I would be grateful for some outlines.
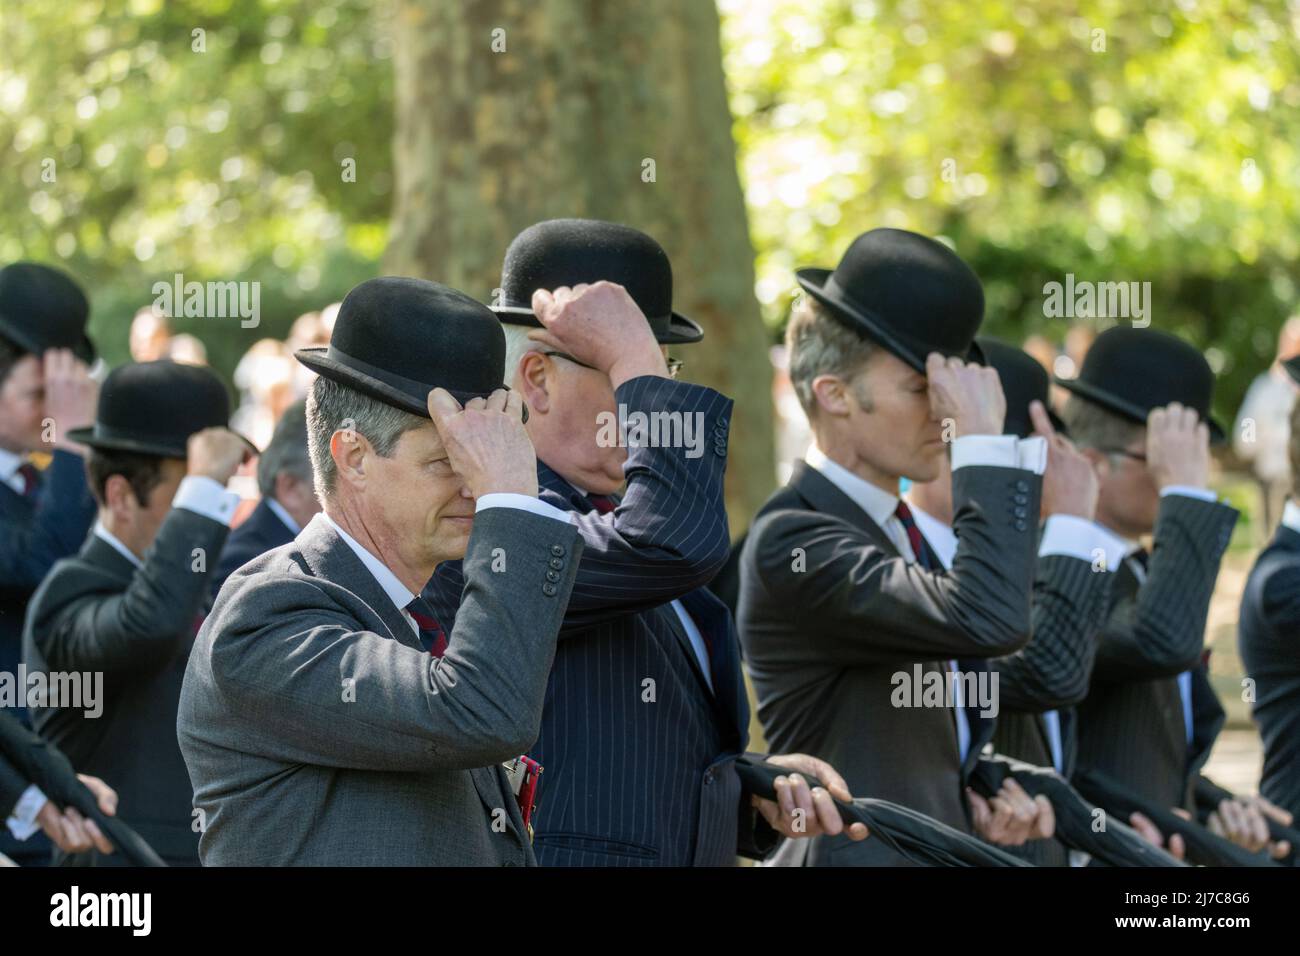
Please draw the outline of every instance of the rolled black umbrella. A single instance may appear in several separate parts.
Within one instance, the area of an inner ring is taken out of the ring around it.
[[[72,765],[61,751],[22,725],[11,715],[0,713],[0,747],[13,766],[41,790],[47,798],[60,808],[73,807],[86,818],[94,821],[109,841],[133,866],[160,867],[167,865],[146,841],[128,825],[100,810],[94,793],[79,780]]]
[[[1108,819],[1103,830],[1094,830],[1097,807],[1088,801],[1053,769],[1039,767],[999,755],[988,758],[981,758],[972,773],[970,784],[974,790],[987,798],[996,794],[1006,777],[1011,777],[1031,796],[1044,795],[1052,804],[1056,823],[1054,836],[1068,848],[1087,853],[1100,863],[1120,867],[1180,867],[1189,865],[1162,849],[1149,843],[1123,821]]]
[[[1133,812],[1139,812],[1148,817],[1167,839],[1174,834],[1182,835],[1186,848],[1188,862],[1205,866],[1254,867],[1278,865],[1259,854],[1253,854],[1223,838],[1216,835],[1197,822],[1180,817],[1169,808],[1155,805],[1133,793],[1124,785],[1095,770],[1077,772],[1073,779],[1074,785],[1083,796],[1092,801],[1112,815],[1126,821]]]
[[[1234,794],[1202,775],[1198,775],[1194,785],[1194,797],[1198,810],[1206,814],[1216,811],[1222,801],[1234,799]],[[1270,839],[1276,842],[1289,841],[1291,846],[1291,852],[1282,862],[1292,866],[1300,864],[1300,858],[1297,854],[1300,849],[1300,831],[1293,826],[1282,824],[1266,816],[1265,820],[1268,828]]]
[[[1033,865],[910,808],[879,799],[857,798],[848,803],[833,798],[844,824],[863,822],[870,830],[869,839],[878,840],[911,862],[921,866],[977,867],[1024,867]],[[779,776],[787,776],[794,771],[741,757],[736,760],[737,771],[746,789],[761,797],[776,800],[775,781]],[[807,773],[799,772],[811,786],[826,786]]]

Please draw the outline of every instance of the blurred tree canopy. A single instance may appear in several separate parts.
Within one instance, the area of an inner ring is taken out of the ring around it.
[[[794,266],[834,263],[854,234],[881,224],[908,227],[948,237],[987,283],[989,332],[1017,339],[1038,331],[1060,338],[1065,322],[1043,317],[1043,285],[1072,273],[1080,280],[1152,282],[1152,326],[1182,333],[1203,348],[1220,374],[1219,411],[1228,418],[1249,381],[1272,357],[1278,326],[1295,309],[1300,125],[1300,3],[1238,0],[970,0],[722,0],[724,56],[757,264],[757,294],[776,335],[794,288]],[[211,318],[175,322],[206,340],[214,365],[226,371],[257,337],[283,334],[297,313],[321,306],[380,268],[392,205],[393,77],[390,3],[358,0],[11,0],[0,7],[0,195],[5,213],[0,259],[33,258],[62,263],[88,286],[95,308],[92,330],[111,362],[126,357],[125,325],[159,279],[259,280],[264,318],[258,330]]]
[[[1043,285],[1072,273],[1081,281],[1151,281],[1151,327],[1178,332],[1202,348],[1220,376],[1216,405],[1228,421],[1250,380],[1273,359],[1280,323],[1296,310],[1297,206],[1300,187],[1300,3],[1197,0],[1146,2],[1120,0],[977,0],[957,4],[926,0],[723,0],[725,60],[758,265],[757,294],[773,327],[781,325],[795,287],[791,270],[802,265],[833,266],[854,235],[880,225],[945,235],[985,281],[987,332],[1018,341],[1038,331],[1060,341],[1068,320],[1045,319]]]

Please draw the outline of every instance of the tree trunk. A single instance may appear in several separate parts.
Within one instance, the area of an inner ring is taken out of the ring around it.
[[[499,283],[502,257],[511,238],[531,223],[550,218],[583,217],[620,221],[649,233],[664,246],[674,266],[674,306],[706,329],[703,342],[674,351],[687,362],[684,377],[711,386],[736,399],[727,482],[727,500],[734,533],[744,529],[774,483],[771,400],[767,337],[754,296],[753,255],[736,165],[721,62],[718,15],[713,3],[697,0],[502,0],[452,3],[439,0],[398,0],[395,22],[396,114],[394,223],[385,265],[390,272],[433,278],[488,302]]]

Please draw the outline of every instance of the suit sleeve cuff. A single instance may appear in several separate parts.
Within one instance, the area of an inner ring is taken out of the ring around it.
[[[6,821],[10,833],[18,840],[25,841],[40,828],[35,819],[47,802],[47,798],[36,785],[32,784],[23,792]]]
[[[1095,565],[1097,556],[1104,556],[1103,570],[1113,571],[1118,569],[1125,553],[1125,542],[1096,523],[1075,515],[1055,514],[1048,517],[1040,543],[1039,556],[1060,555],[1077,558]]]
[[[1025,469],[1039,475],[1045,470],[1047,454],[1046,441],[1040,435],[1021,440],[1013,435],[969,435],[956,438],[952,444],[952,470],[974,465]]]
[[[172,507],[185,509],[216,521],[229,527],[241,498],[235,493],[227,490],[213,479],[202,476],[189,475],[182,480],[172,501]]]
[[[476,513],[494,507],[514,508],[530,512],[534,514],[571,524],[571,514],[533,497],[515,493],[491,493],[478,497],[476,505]]]
[[[1194,486],[1180,485],[1170,485],[1160,489],[1160,496],[1175,495],[1180,495],[1208,502],[1214,502],[1218,500],[1217,495],[1211,490]]]

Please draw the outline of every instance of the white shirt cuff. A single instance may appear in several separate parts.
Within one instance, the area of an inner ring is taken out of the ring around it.
[[[1055,514],[1048,517],[1040,543],[1039,556],[1060,555],[1078,558],[1107,571],[1117,571],[1125,555],[1125,542],[1095,522],[1075,515]]]
[[[236,493],[227,490],[215,480],[207,477],[190,475],[182,480],[172,501],[172,507],[188,510],[229,526],[241,499]]]
[[[476,512],[495,507],[509,507],[527,511],[540,516],[554,519],[567,523],[572,523],[570,513],[557,508],[533,497],[515,493],[491,493],[478,497],[476,505]]]
[[[1204,501],[1213,502],[1218,500],[1217,495],[1211,490],[1194,486],[1178,485],[1169,485],[1160,490],[1160,497],[1173,494],[1182,495]]]
[[[1020,439],[1013,435],[969,435],[956,438],[952,444],[951,464],[954,471],[959,468],[974,465],[1015,468],[1025,469],[1040,475],[1045,471],[1047,455],[1046,440],[1040,436]]]
[[[48,801],[45,794],[33,783],[28,786],[19,799],[6,822],[10,832],[17,840],[25,841],[39,829],[39,825],[35,822],[38,815]]]

